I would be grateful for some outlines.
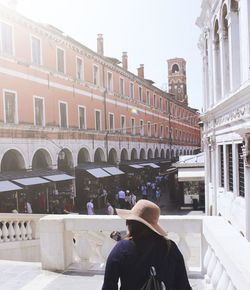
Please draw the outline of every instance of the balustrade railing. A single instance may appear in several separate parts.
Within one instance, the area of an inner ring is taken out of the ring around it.
[[[250,257],[250,246],[249,242],[221,217],[177,216],[162,216],[160,220],[161,225],[168,231],[169,237],[176,242],[184,257],[188,272],[189,277],[203,279],[203,283],[204,289],[215,290],[245,290],[250,289],[250,269],[249,265]],[[68,269],[76,269],[89,272],[94,271],[98,271],[103,272],[105,268],[105,262],[110,251],[116,242],[110,238],[110,233],[114,230],[126,230],[125,222],[116,216],[86,216],[74,215],[54,216],[50,215],[42,218],[40,223],[41,247],[41,260],[43,269],[55,271],[64,271]]]

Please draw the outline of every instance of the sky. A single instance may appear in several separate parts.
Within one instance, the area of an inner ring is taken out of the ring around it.
[[[144,63],[144,70],[145,78],[153,80],[156,86],[167,91],[167,59],[178,57],[186,59],[187,85],[188,100],[190,106],[201,110],[203,105],[202,88],[202,61],[201,54],[198,48],[198,43],[200,31],[195,22],[200,13],[201,0],[80,0],[0,0],[3,3],[9,2],[16,3],[16,10],[31,19],[39,22],[51,24],[91,49],[96,51],[96,44],[97,34],[103,34],[104,40],[104,52],[105,56],[114,57],[120,60],[124,51],[128,52],[128,70],[137,75],[137,68]]]

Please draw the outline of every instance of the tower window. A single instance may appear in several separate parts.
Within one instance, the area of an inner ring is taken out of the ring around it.
[[[176,64],[175,63],[172,67],[172,73],[176,73],[179,72],[179,66]]]

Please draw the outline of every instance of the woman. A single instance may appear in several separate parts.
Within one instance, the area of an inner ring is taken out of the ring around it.
[[[164,230],[158,223],[160,212],[160,208],[155,204],[147,200],[139,200],[131,210],[125,210],[117,209],[117,214],[122,218],[126,219],[126,223],[128,227],[128,234],[126,238],[118,242],[112,250],[108,258],[106,266],[103,286],[102,290],[118,290],[118,281],[120,278],[120,290],[140,290],[143,286],[149,277],[150,267],[154,266],[156,270],[158,280],[164,282],[166,289],[183,290],[190,290],[191,288],[189,284],[182,254],[174,242],[166,238],[167,233]]]

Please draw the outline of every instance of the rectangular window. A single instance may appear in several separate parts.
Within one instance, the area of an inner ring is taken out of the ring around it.
[[[124,96],[125,95],[124,86],[124,80],[125,79],[121,78],[120,79],[119,89],[120,95]]]
[[[4,101],[5,119],[5,123],[12,124],[16,124],[17,122],[17,101],[16,94],[11,92],[5,92],[4,95]]]
[[[144,121],[142,120],[140,120],[140,135],[143,136],[144,136]]]
[[[135,125],[135,119],[133,118],[131,118],[131,134],[134,135],[136,134]]]
[[[139,101],[142,102],[143,101],[142,98],[142,87],[139,87],[138,90],[139,97]]]
[[[166,100],[166,111],[168,115],[170,112],[170,105],[168,100]]]
[[[39,38],[33,36],[31,37],[32,55],[32,63],[36,65],[41,65],[41,42]]]
[[[124,135],[126,132],[126,120],[125,116],[122,115],[121,118],[121,131]]]
[[[155,93],[153,98],[154,102],[154,105],[153,103],[154,108],[158,109],[157,108],[157,99]]]
[[[154,136],[157,137],[158,135],[158,128],[157,124],[154,124]]]
[[[59,48],[57,48],[57,71],[61,73],[65,73],[65,53],[63,49]]]
[[[99,85],[99,70],[98,66],[94,65],[93,68],[93,81],[94,85]]]
[[[164,125],[160,125],[160,137],[163,138],[164,137],[163,126]]]
[[[108,72],[107,75],[107,89],[109,92],[113,91],[113,76],[111,72]]]
[[[9,55],[13,55],[13,37],[12,26],[9,25],[5,23],[1,22],[0,25],[0,49],[3,54]]]
[[[238,144],[238,163],[239,179],[239,195],[243,197],[245,196],[245,189],[244,172],[244,164],[242,148],[242,144]]]
[[[146,93],[146,101],[147,105],[150,105],[150,94],[148,90]]]
[[[220,163],[220,186],[223,187],[224,187],[224,154],[223,145],[219,145],[219,149]]]
[[[151,124],[149,121],[147,124],[147,129],[148,137],[151,137]]]
[[[77,57],[76,60],[76,78],[79,80],[83,80],[83,62],[81,58]]]
[[[162,98],[160,96],[159,102],[161,103],[159,105],[160,107],[161,112],[163,109],[163,105]]]
[[[78,108],[79,124],[79,129],[86,129],[86,108],[82,106],[79,106]]]
[[[130,98],[134,98],[134,83],[131,82],[130,85]]]
[[[95,130],[100,131],[101,129],[101,111],[96,110],[95,113]]]
[[[38,126],[43,126],[45,125],[44,118],[44,99],[40,97],[35,97],[34,100],[34,106],[35,120],[35,125]]]
[[[231,145],[227,145],[227,154],[228,170],[228,187],[229,191],[232,191],[233,193],[233,168],[232,151],[232,145],[230,144]]]
[[[168,140],[169,136],[169,129],[170,128],[166,127],[166,137]]]
[[[63,102],[59,102],[60,118],[60,127],[65,128],[69,127],[68,126],[68,122],[67,109],[67,103]]]
[[[114,130],[114,114],[113,113],[109,113],[109,130],[112,131]]]

